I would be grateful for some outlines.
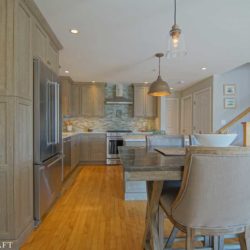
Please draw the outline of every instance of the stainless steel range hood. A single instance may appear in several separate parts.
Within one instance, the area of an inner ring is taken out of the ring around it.
[[[133,104],[133,101],[132,100],[127,98],[123,96],[123,88],[122,84],[116,84],[116,92],[115,96],[111,98],[107,98],[105,101],[106,104],[125,104],[123,105]]]

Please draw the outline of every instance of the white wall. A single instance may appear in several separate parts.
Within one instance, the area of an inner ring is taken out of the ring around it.
[[[250,107],[250,62],[235,69],[225,73],[218,75],[214,75],[213,88],[213,130],[214,132],[221,128],[225,123],[227,123],[234,118],[248,107]],[[236,84],[236,109],[224,109],[224,98],[223,85],[226,84]]]

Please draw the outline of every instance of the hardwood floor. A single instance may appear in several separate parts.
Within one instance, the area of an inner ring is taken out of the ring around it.
[[[21,249],[22,250],[118,250],[142,250],[141,246],[145,223],[146,202],[142,201],[123,201],[123,195],[122,168],[119,166],[83,166],[74,183],[60,198],[38,229],[34,230]],[[171,223],[165,220],[165,234],[169,235],[171,228]],[[176,242],[173,247],[184,248],[184,242]],[[202,246],[198,241],[196,246]]]
[[[132,250],[141,249],[141,244],[143,235],[145,215],[146,202],[124,202],[122,195],[122,172],[121,167],[117,166],[113,167],[101,166],[84,166],[82,169],[75,182],[58,201],[38,229],[33,232],[21,249],[24,250],[57,250],[62,249],[73,250]]]

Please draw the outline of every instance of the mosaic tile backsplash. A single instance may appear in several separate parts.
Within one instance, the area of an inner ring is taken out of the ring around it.
[[[75,130],[87,130],[89,127],[95,131],[103,131],[117,129],[128,129],[133,131],[146,130],[154,130],[156,126],[156,118],[141,118],[133,117],[133,105],[111,104],[105,104],[105,117],[101,118],[93,118],[79,117],[67,119],[64,120],[71,120],[72,123]],[[107,85],[105,89],[105,94],[106,98],[112,98],[115,94],[115,85]],[[124,97],[128,98],[133,99],[133,86],[123,86],[123,93]]]

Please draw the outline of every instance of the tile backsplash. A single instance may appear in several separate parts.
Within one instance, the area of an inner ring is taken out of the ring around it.
[[[91,117],[75,117],[68,119],[64,120],[71,120],[72,124],[75,129],[86,130],[89,128],[93,129],[95,131],[104,131],[114,129],[129,129],[134,131],[143,130],[151,130],[155,129],[156,125],[156,118],[143,118],[133,117],[133,105],[113,104],[105,104],[105,116],[100,118],[95,117],[89,118]],[[133,99],[133,86],[123,85],[123,95],[128,98]],[[107,85],[105,89],[105,97],[108,98],[115,96],[115,85]]]

